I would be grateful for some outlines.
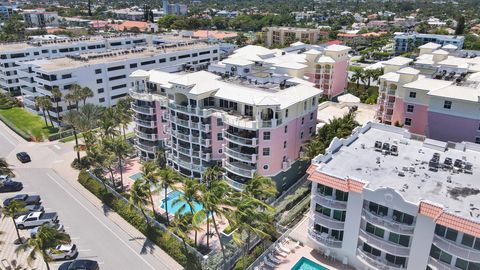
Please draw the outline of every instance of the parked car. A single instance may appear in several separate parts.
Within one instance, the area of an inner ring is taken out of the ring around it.
[[[0,183],[11,182],[12,180],[10,176],[8,175],[0,175]]]
[[[13,197],[9,198],[8,197],[5,201],[4,199],[3,205],[5,206],[9,205],[12,201],[21,201],[25,202],[26,205],[37,205],[41,204],[41,200],[40,196],[36,195],[19,194]]]
[[[64,232],[65,230],[63,225],[58,223],[48,223],[44,225],[52,228],[60,232]],[[38,226],[30,230],[30,234],[32,238],[34,238],[38,232],[40,226]]]
[[[20,152],[16,154],[17,159],[21,162],[24,163],[30,162],[31,160],[30,156],[25,152]]]
[[[9,181],[7,182],[0,182],[0,193],[13,192],[19,191],[23,189],[23,184],[20,182],[13,181]]]
[[[49,213],[43,212],[33,212],[26,215],[23,215],[15,219],[18,228],[21,229],[29,227],[33,227],[40,226],[47,223],[54,223],[58,222],[58,217],[57,213],[53,212]]]
[[[92,260],[87,260],[81,259],[83,260],[75,260],[70,263],[68,267],[68,270],[99,270],[99,267],[97,262]]]
[[[29,205],[25,206],[25,211],[21,212],[18,212],[15,216],[15,218],[20,216],[28,214],[32,212],[42,212],[44,211],[44,207],[41,205]]]
[[[75,244],[71,245],[72,244],[68,244],[64,245],[59,245],[54,248],[56,249],[51,249],[47,251],[48,256],[53,260],[68,260],[75,257],[78,253],[78,252],[77,248]],[[87,269],[85,268],[76,268],[79,269]]]

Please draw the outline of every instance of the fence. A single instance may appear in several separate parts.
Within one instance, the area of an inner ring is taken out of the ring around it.
[[[53,141],[65,138],[72,136],[73,136],[73,130],[71,129],[64,131],[49,135],[48,139],[49,141]]]

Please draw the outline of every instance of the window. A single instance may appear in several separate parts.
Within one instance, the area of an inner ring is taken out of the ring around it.
[[[102,71],[101,69],[96,69],[95,72],[95,74],[99,74],[103,72]]]
[[[137,63],[132,63],[131,65],[130,63],[130,68],[137,68],[138,64],[137,66]]]
[[[108,68],[107,71],[112,71],[124,69],[126,67],[123,65],[118,65],[120,66],[116,66]]]
[[[217,126],[220,126],[218,127],[223,126],[223,120],[221,118],[217,118]]]
[[[398,266],[405,267],[406,263],[406,259],[405,257],[395,256],[387,253],[385,257],[385,259],[389,262]]]
[[[219,141],[223,141],[223,138],[222,133],[217,133],[217,140]]]
[[[284,141],[283,146],[284,149],[287,148],[287,141]]]
[[[453,256],[443,251],[436,247],[437,246],[432,245],[431,247],[430,256],[447,264],[450,264]]]
[[[166,61],[166,59],[164,58],[160,58],[159,61],[159,63],[165,63]]]
[[[269,156],[270,154],[270,148],[263,148],[263,156]]]
[[[313,134],[313,127],[310,127],[309,129],[309,133],[312,134]]]
[[[264,166],[263,164],[263,170],[265,170],[265,171],[269,169],[269,167],[266,163]]]
[[[288,131],[288,127],[286,124],[284,128],[284,133],[287,133]]]
[[[330,217],[331,211],[331,209],[329,208],[327,208],[317,203],[315,209],[315,211],[324,215]]]
[[[126,93],[122,93],[124,94],[115,95],[111,97],[112,100],[117,99],[123,97],[124,97],[128,94]]]
[[[348,194],[349,194],[348,192],[344,192],[340,190],[335,190],[335,199],[339,201],[348,201]]]
[[[65,79],[72,78],[72,74],[64,74],[63,76],[62,74],[62,79]]]
[[[457,258],[455,264],[456,267],[460,269],[467,270],[479,270],[480,268],[480,263],[471,262],[464,260],[460,258]]]
[[[119,76],[110,77],[109,80],[110,81],[112,81],[126,78],[126,75],[121,75]]]
[[[97,84],[100,84],[104,81],[102,79],[98,79],[96,80]]]
[[[381,228],[375,226],[367,222],[365,231],[366,230],[369,233],[377,236],[381,238],[385,237],[384,236],[385,230]]]
[[[409,93],[409,97],[412,98],[416,98],[416,92],[410,91]]]
[[[337,220],[342,221],[342,222],[345,221],[346,213],[346,211],[334,210],[333,213],[333,218]]]
[[[378,257],[381,255],[381,251],[377,249],[372,247],[369,245],[365,243],[363,245],[363,251],[364,251]]]
[[[472,247],[475,241],[475,237],[471,235],[464,233],[462,239],[461,243],[466,246],[471,247]]]
[[[169,61],[176,61],[176,57],[171,57],[170,56]]]
[[[145,61],[140,63],[142,66],[147,65],[154,64],[155,62],[155,60],[151,60],[149,61]]]
[[[313,97],[312,100],[312,106],[315,106],[316,102],[316,97]]]
[[[304,117],[302,117],[301,121],[301,125],[305,124],[304,123]]]
[[[390,232],[389,237],[389,241],[403,246],[408,247],[409,245],[410,237],[406,235],[397,234],[392,232]]]
[[[452,105],[452,101],[444,101],[444,105],[443,108],[447,109],[451,109]]]
[[[411,126],[412,120],[411,118],[405,118],[404,124],[407,126]]]
[[[313,120],[314,113],[312,112],[310,115],[310,120]]]
[[[319,233],[327,233],[327,234],[329,233],[329,229],[318,224],[314,224],[314,230]]]
[[[184,54],[186,55],[181,55],[177,58],[182,59],[187,58],[191,56],[188,54]]]
[[[407,112],[413,112],[414,108],[414,105],[407,105]]]
[[[289,118],[288,117],[289,110],[287,108],[285,111],[285,118]]]
[[[445,238],[452,241],[456,241],[458,233],[458,231],[441,225],[437,224],[435,228],[435,234],[437,234],[437,235]]]
[[[369,208],[370,212],[371,212],[377,215],[382,216],[387,216],[388,212],[388,208],[382,205],[377,204],[372,202],[369,202]]]
[[[271,133],[269,131],[265,131],[264,133],[263,131],[263,140],[270,140],[271,136]]]
[[[128,85],[124,84],[120,84],[122,85],[117,85],[112,87],[111,89],[114,90],[120,89],[125,87]]]
[[[304,137],[304,132],[302,131],[300,135],[300,138],[303,139]]]
[[[476,144],[480,144],[480,137],[476,136],[478,137],[475,137],[475,142]]]
[[[308,109],[307,108],[307,101],[304,101],[304,110]]]
[[[406,224],[410,225],[413,224],[414,218],[413,216],[396,210],[393,211],[392,219],[397,222]]]
[[[332,196],[333,192],[333,188],[320,184],[317,184],[317,192],[325,196]]]
[[[100,94],[104,92],[104,88],[99,88],[98,90],[97,88],[97,93]]]
[[[103,98],[99,98],[99,103],[101,103],[105,102],[105,98],[101,97]]]
[[[200,55],[210,54],[210,51],[203,51],[198,54]]]

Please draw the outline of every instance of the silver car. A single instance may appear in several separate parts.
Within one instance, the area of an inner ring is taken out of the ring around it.
[[[79,253],[75,244],[71,245],[72,244],[67,244],[65,245],[59,245],[54,249],[50,249],[47,253],[49,257],[53,260],[68,260],[73,258]]]

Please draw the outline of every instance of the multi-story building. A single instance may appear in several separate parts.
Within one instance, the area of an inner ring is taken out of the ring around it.
[[[417,47],[430,42],[437,43],[443,45],[451,44],[457,46],[458,50],[459,49],[463,48],[464,40],[464,36],[443,35],[431,34],[411,33],[407,33],[399,32],[401,33],[396,33],[394,38],[395,42],[395,50],[396,54],[411,51]]]
[[[465,141],[480,143],[480,57],[474,58],[463,58],[451,55],[447,51],[439,49],[440,45],[429,43],[420,47],[420,55],[414,64],[412,59],[397,57],[383,63],[385,74],[380,79],[377,118],[382,123],[402,126],[411,132],[439,140],[460,142]],[[413,64],[414,68],[408,65]]]
[[[262,30],[263,32],[263,41],[265,46],[270,47],[275,45],[286,46],[295,42],[298,41],[311,44],[317,44],[321,40],[322,36],[328,34],[320,29],[316,28],[304,28],[286,27],[282,27],[274,26],[272,27],[266,27]]]
[[[188,11],[188,9],[187,5],[178,3],[169,4],[168,0],[164,0],[162,1],[163,5],[164,14],[184,15],[186,15]]]
[[[58,26],[60,21],[59,17],[57,12],[49,12],[44,9],[35,9],[31,10],[25,10],[21,13],[23,13],[23,17],[25,22],[28,27],[45,27]]]
[[[401,128],[374,123],[369,123],[356,129],[350,137],[343,139],[335,139],[325,153],[314,158],[308,172],[312,186],[308,233],[308,244],[358,269],[402,269],[413,270],[478,269],[480,263],[480,220],[478,179],[480,174],[480,147],[472,142],[452,143],[420,138]]]
[[[35,97],[41,95],[50,96],[52,88],[57,87],[65,94],[73,83],[81,86],[90,88],[95,95],[88,99],[89,103],[105,106],[113,106],[121,98],[127,95],[129,90],[129,75],[139,68],[148,70],[153,69],[162,69],[166,71],[177,71],[187,69],[205,68],[208,63],[218,60],[219,56],[218,45],[212,45],[196,42],[180,42],[176,44],[169,44],[155,47],[151,46],[121,49],[97,53],[88,53],[52,59],[44,59],[22,62],[18,68],[21,79],[21,90],[26,107],[32,110],[36,110],[35,103]],[[62,99],[57,107],[52,108],[52,116],[56,116],[56,111],[63,112],[75,107],[75,104],[69,104]]]
[[[136,114],[135,118],[137,139],[136,144],[142,158],[154,158],[159,146],[166,145],[168,165],[188,177],[200,178],[207,167],[221,163],[225,169],[224,179],[233,187],[240,190],[256,173],[271,177],[276,183],[279,190],[285,190],[305,173],[307,163],[301,160],[303,144],[308,141],[315,132],[318,101],[322,93],[308,82],[303,80],[281,83],[254,83],[246,79],[228,77],[224,79],[220,76],[205,71],[183,74],[171,74],[154,70],[149,72],[139,70],[130,75],[134,81],[131,95],[135,100],[132,107]]]
[[[215,64],[209,65],[209,71],[219,74],[234,76],[244,77],[254,82],[262,83],[269,82],[279,82],[283,79],[303,79],[307,78],[315,87],[320,88],[325,96],[329,98],[335,97],[345,91],[347,84],[348,67],[350,58],[348,54],[350,47],[339,45],[333,45],[325,47],[311,46],[297,42],[295,47],[302,47],[302,50],[289,51],[273,50],[258,46],[249,45],[235,50],[233,54],[227,58]]]
[[[113,10],[112,12],[114,15],[116,19],[122,20],[141,21],[145,19],[144,17],[145,17],[143,10],[138,9],[124,8],[126,9],[121,9]]]
[[[10,17],[13,13],[13,8],[11,4],[7,2],[8,3],[2,3],[4,2],[0,3],[0,22],[2,22],[10,18]]]
[[[18,73],[18,66],[19,62],[32,60],[63,57],[69,55],[90,52],[105,52],[106,50],[132,48],[138,46],[154,45],[173,42],[171,37],[167,36],[143,35],[134,35],[130,34],[127,35],[95,36],[69,39],[37,40],[33,40],[26,42],[22,42],[1,44],[0,49],[0,89],[19,94],[21,85],[20,78],[21,77]]]

